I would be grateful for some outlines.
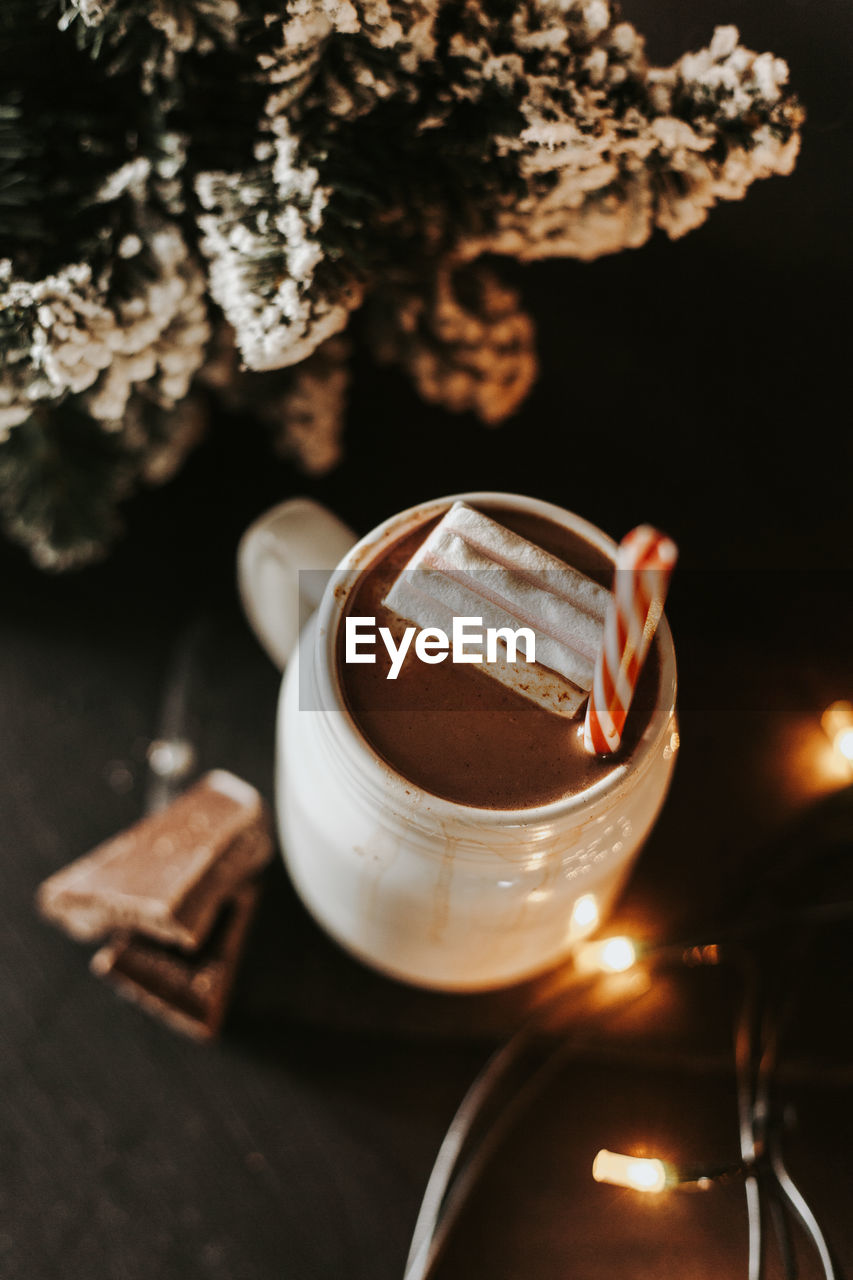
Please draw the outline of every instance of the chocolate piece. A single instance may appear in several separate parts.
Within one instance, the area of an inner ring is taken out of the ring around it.
[[[221,1028],[246,934],[256,905],[258,890],[256,883],[248,883],[235,890],[224,905],[210,936],[198,952],[190,955],[175,948],[165,947],[138,934],[119,933],[95,954],[89,964],[92,972],[110,982],[118,993],[175,1029],[196,1039],[207,1040],[214,1038]]]
[[[39,889],[36,902],[42,914],[80,941],[98,940],[114,929],[133,931],[192,951],[200,946],[229,893],[268,862],[272,849],[266,806],[256,790],[232,774],[219,770],[209,773],[164,810],[146,818],[47,879]]]

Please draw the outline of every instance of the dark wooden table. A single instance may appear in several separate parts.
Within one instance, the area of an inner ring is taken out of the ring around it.
[[[421,404],[403,382],[358,358],[346,463],[329,478],[308,482],[271,458],[253,424],[222,417],[175,484],[130,503],[127,536],[106,564],[66,578],[41,577],[11,548],[1,550],[2,624],[0,631],[0,1275],[16,1280],[398,1280],[432,1159],[460,1097],[490,1052],[520,1023],[540,987],[469,999],[415,991],[379,978],[338,951],[305,916],[277,863],[271,870],[222,1043],[205,1049],[184,1041],[122,1002],[87,973],[86,953],[35,918],[32,896],[40,879],[140,815],[146,760],[175,646],[201,618],[205,637],[192,708],[203,764],[230,767],[270,793],[276,675],[240,620],[232,581],[235,539],[255,514],[293,491],[313,492],[362,531],[393,510],[445,491],[493,487],[531,493],[572,507],[618,536],[645,518],[671,531],[683,551],[669,610],[680,661],[682,753],[668,805],[621,904],[617,924],[662,939],[724,927],[767,893],[754,885],[790,863],[785,891],[806,902],[827,840],[853,842],[845,766],[832,759],[818,720],[827,702],[853,695],[853,578],[849,353],[851,133],[850,8],[738,0],[725,11],[641,0],[625,7],[662,60],[707,37],[714,19],[739,21],[749,42],[786,55],[811,116],[795,176],[757,185],[746,202],[716,211],[706,228],[673,246],[659,237],[643,251],[590,265],[552,264],[516,273],[539,318],[542,378],[517,420],[494,433]],[[726,984],[669,981],[593,1034],[498,1152],[448,1250],[442,1277],[538,1280],[553,1277],[746,1276],[742,1188],[649,1204],[591,1182],[588,1166],[597,1147],[647,1143],[683,1159],[727,1157],[736,1141]],[[848,1269],[853,1267],[849,926],[824,928],[799,970],[804,990],[787,1044],[783,1085],[799,1117],[790,1137],[791,1164]]]

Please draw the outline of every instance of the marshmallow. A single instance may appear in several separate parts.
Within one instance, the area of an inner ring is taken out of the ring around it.
[[[454,504],[414,554],[389,591],[383,603],[404,620],[422,628],[438,627],[450,633],[453,617],[481,617],[484,628],[531,628],[535,634],[535,662],[521,658],[521,646],[515,662],[508,661],[505,644],[499,642],[497,662],[482,662],[480,670],[549,710],[572,718],[584,702],[592,686],[596,658],[603,642],[603,625],[610,593],[580,572],[461,501]]]

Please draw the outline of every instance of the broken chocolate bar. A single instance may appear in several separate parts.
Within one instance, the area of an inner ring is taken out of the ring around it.
[[[209,936],[199,951],[192,954],[161,945],[137,934],[119,933],[93,956],[90,965],[92,972],[110,982],[120,994],[182,1033],[201,1040],[213,1039],[221,1028],[244,939],[252,918],[258,895],[257,885],[249,882],[236,889],[225,903]]]
[[[267,863],[272,851],[267,810],[256,789],[226,771],[216,770],[206,775],[166,809],[144,819],[46,880],[39,889],[36,902],[42,914],[80,941],[94,941],[117,929],[125,930],[195,951],[206,937],[223,904],[233,890]]]

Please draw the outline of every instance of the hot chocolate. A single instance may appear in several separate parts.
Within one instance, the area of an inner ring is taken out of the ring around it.
[[[365,568],[347,603],[337,642],[337,673],[347,710],[366,742],[397,772],[425,791],[466,806],[501,810],[534,808],[585,790],[622,765],[634,749],[656,701],[659,676],[658,644],[654,645],[639,684],[621,747],[610,757],[591,756],[584,748],[582,736],[583,713],[573,721],[543,709],[487,676],[475,666],[442,662],[431,666],[409,654],[395,679],[388,679],[391,658],[382,646],[377,646],[374,664],[346,662],[343,637],[345,617],[371,617],[398,635],[403,623],[382,604],[391,585],[440,517],[433,517],[393,543]],[[609,588],[613,566],[602,552],[559,524],[537,514],[496,506],[479,506],[485,514]]]

